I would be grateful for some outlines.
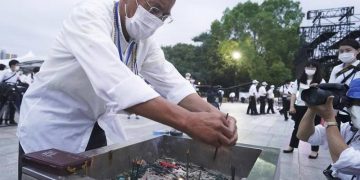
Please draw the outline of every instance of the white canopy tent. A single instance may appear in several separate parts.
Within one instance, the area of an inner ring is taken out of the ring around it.
[[[23,56],[17,58],[7,59],[0,60],[0,64],[3,64],[7,66],[8,68],[8,63],[13,59],[15,59],[19,61],[21,65],[22,64],[28,66],[40,66],[45,60],[45,58],[43,57],[37,56],[31,51],[28,52],[28,53]],[[40,65],[37,65],[38,64]]]

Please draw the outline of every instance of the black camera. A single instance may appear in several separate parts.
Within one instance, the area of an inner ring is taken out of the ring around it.
[[[302,91],[301,96],[302,100],[307,103],[308,106],[313,106],[325,104],[329,96],[334,96],[333,105],[334,109],[336,109],[340,110],[349,105],[349,99],[346,95],[347,92],[349,88],[346,84],[330,83],[326,83],[324,84],[320,84],[314,87],[309,87],[311,88]]]

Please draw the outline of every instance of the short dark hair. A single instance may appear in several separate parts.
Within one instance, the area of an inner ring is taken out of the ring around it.
[[[2,64],[0,64],[0,70],[4,70],[6,67],[6,65]]]
[[[9,67],[13,66],[14,65],[19,64],[19,61],[18,61],[14,59],[9,62]]]
[[[34,67],[33,69],[33,73],[36,73],[40,71],[40,67]]]
[[[359,42],[354,39],[347,39],[343,40],[340,44],[340,46],[350,46],[357,50],[360,48],[360,46]]]

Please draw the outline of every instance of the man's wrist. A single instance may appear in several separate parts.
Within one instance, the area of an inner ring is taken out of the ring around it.
[[[338,126],[338,123],[336,121],[330,120],[331,121],[326,121],[324,124],[325,128],[328,129],[328,128],[333,126],[336,127]]]
[[[322,118],[325,120],[323,121],[330,122],[337,122],[335,118],[336,117],[331,117],[327,118]]]

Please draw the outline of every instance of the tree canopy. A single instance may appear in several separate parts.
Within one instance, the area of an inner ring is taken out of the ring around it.
[[[293,64],[294,56],[299,48],[299,37],[298,30],[303,17],[299,2],[294,2],[290,0],[266,0],[261,4],[250,2],[240,3],[232,9],[226,9],[221,20],[216,20],[212,23],[210,32],[205,32],[193,38],[197,45],[183,44],[179,44],[172,46],[163,47],[167,59],[175,65],[181,74],[189,72],[199,81],[203,82],[210,85],[221,85],[226,87],[241,83],[248,82],[252,79],[256,79],[260,81],[266,81],[272,84],[279,84],[293,76]],[[238,52],[241,56],[237,59],[233,57],[234,52]]]

